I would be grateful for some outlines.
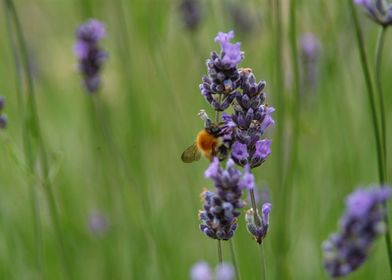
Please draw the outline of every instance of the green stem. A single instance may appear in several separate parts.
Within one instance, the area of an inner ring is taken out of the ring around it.
[[[29,169],[29,173],[33,174],[35,173],[34,160],[34,152],[33,152],[31,140],[28,133],[26,123],[27,123],[26,114],[24,108],[22,85],[22,76],[20,72],[20,59],[17,50],[17,44],[14,32],[12,28],[11,10],[7,1],[4,1],[5,13],[7,32],[10,38],[10,44],[15,64],[15,69],[17,97],[20,114],[24,122],[23,123],[22,135],[25,158]],[[39,273],[43,278],[45,277],[44,273],[45,271],[44,267],[43,246],[42,229],[39,211],[38,197],[36,185],[33,182],[30,187],[30,197],[33,216],[34,245],[36,246],[36,265]]]
[[[230,239],[229,242],[230,249],[232,258],[232,260],[236,275],[236,279],[238,280],[242,280],[241,279],[239,268],[237,261],[234,245],[232,239]]]
[[[251,201],[252,206],[253,210],[254,219],[257,227],[261,227],[262,226],[262,222],[259,217],[256,203],[254,191],[252,188],[249,192],[250,193]],[[260,248],[260,267],[262,278],[264,280],[266,279],[266,271],[265,260],[263,252],[263,245],[262,242],[259,246]]]
[[[260,248],[259,247],[260,251],[259,249],[260,254],[261,264],[260,263],[262,270],[262,280],[266,280],[267,279],[266,274],[266,267],[265,260],[264,247],[262,242],[259,246]]]
[[[257,227],[259,227],[261,226],[261,222],[259,218],[258,213],[255,197],[254,190],[252,189],[250,189],[249,194],[250,192],[251,202],[253,210],[254,219]]]
[[[368,97],[370,105],[371,112],[375,139],[376,143],[377,154],[379,175],[379,182],[381,186],[385,183],[385,178],[383,162],[382,149],[382,143],[380,137],[376,108],[374,97],[374,92],[369,65],[365,49],[365,45],[362,32],[354,5],[353,1],[347,0],[350,8],[353,21],[355,29],[362,67],[367,89]],[[390,271],[392,274],[392,248],[388,218],[387,204],[385,202],[383,205],[386,213],[385,218],[385,222],[387,226],[387,231],[385,235],[386,247],[387,248]]]
[[[218,264],[222,264],[223,260],[222,251],[221,241],[219,238],[217,241],[218,257]]]
[[[377,41],[376,49],[375,54],[375,72],[376,90],[378,94],[379,100],[381,127],[381,134],[383,153],[383,158],[385,182],[387,182],[387,154],[386,137],[387,139],[386,132],[386,125],[384,100],[382,87],[381,80],[382,79],[381,74],[381,65],[382,61],[381,61],[384,44],[385,35],[387,29],[383,26],[380,30]]]
[[[279,124],[277,127],[277,133],[276,137],[277,141],[277,173],[278,185],[280,189],[282,186],[282,180],[284,172],[284,128],[285,110],[284,97],[283,64],[283,51],[282,28],[281,9],[281,5],[280,0],[274,0],[275,24],[275,42],[273,46],[275,53],[276,68],[275,74],[276,78],[274,91],[276,95],[276,105],[279,109],[277,111],[277,121]]]
[[[34,162],[37,160],[43,170],[34,170],[37,178],[40,178],[40,172],[42,172],[43,179],[41,181],[47,196],[51,216],[60,247],[61,255],[66,275],[70,277],[70,268],[66,253],[56,207],[52,188],[48,178],[49,171],[47,157],[46,147],[42,137],[39,125],[38,115],[36,105],[34,88],[30,62],[26,42],[16,8],[12,0],[5,0],[8,9],[12,15],[12,17],[15,27],[17,40],[18,40],[20,49],[22,66],[27,83],[27,101],[26,106],[27,106],[25,122],[25,128],[27,137],[31,137],[30,143],[31,147],[29,147],[32,151],[35,148],[40,152],[36,155],[32,155],[29,159],[31,165],[34,166]]]

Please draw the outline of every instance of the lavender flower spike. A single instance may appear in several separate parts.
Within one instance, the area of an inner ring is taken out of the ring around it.
[[[179,7],[179,10],[181,18],[185,26],[188,30],[193,31],[197,29],[202,19],[202,15],[201,4],[200,0],[182,0]]]
[[[84,84],[87,90],[91,93],[95,93],[99,88],[101,83],[99,75],[103,64],[107,57],[107,53],[99,48],[99,41],[103,39],[106,35],[106,32],[104,24],[96,20],[92,19],[83,24],[77,29],[76,34],[77,41],[74,48],[75,54],[79,62],[79,70],[83,76]]]
[[[247,227],[248,231],[254,238],[257,242],[257,243],[261,244],[265,238],[267,234],[269,225],[269,215],[272,207],[272,203],[264,203],[262,207],[262,216],[260,216],[258,209],[256,214],[253,208],[249,209],[246,213],[245,220],[246,218]]]
[[[242,176],[241,172],[235,169],[233,161],[229,159],[226,166],[226,169],[221,168],[218,159],[214,158],[210,166],[204,174],[213,181],[216,188],[216,192],[206,191],[202,192],[201,196],[203,203],[203,209],[199,211],[200,228],[202,232],[210,238],[222,240],[228,240],[233,236],[237,226],[237,218],[240,214],[239,208],[240,209],[244,207],[244,203],[241,199],[242,191],[240,184]]]
[[[392,3],[388,3],[384,0],[354,0],[354,2],[358,5],[362,6],[365,10],[367,14],[372,20],[381,25],[385,27],[392,25]]]
[[[346,210],[340,222],[341,231],[332,235],[329,240],[327,240],[323,243],[324,259],[324,268],[331,277],[338,277],[345,276],[357,269],[364,263],[368,256],[370,250],[377,237],[385,232],[386,228],[384,220],[385,216],[385,211],[380,205],[392,197],[392,188],[385,186],[383,187],[374,187],[366,189],[360,188],[349,195],[346,201]]]
[[[232,31],[226,33],[219,32],[215,40],[217,42],[221,44],[221,52],[219,56],[215,51],[211,53],[210,59],[207,60],[208,76],[204,76],[199,87],[203,96],[215,111],[224,111],[230,106],[238,93],[237,90],[240,85],[240,76],[237,67],[242,60],[244,56],[240,49],[240,43],[231,44],[230,40],[234,38],[234,32]]]

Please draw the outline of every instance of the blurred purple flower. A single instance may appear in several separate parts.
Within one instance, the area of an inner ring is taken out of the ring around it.
[[[321,45],[319,40],[314,34],[310,33],[306,33],[301,36],[300,41],[301,63],[303,76],[303,80],[302,82],[305,88],[309,90],[312,89],[312,90],[316,89],[318,84],[319,68],[319,64]]]
[[[261,244],[265,238],[267,234],[269,225],[269,215],[272,207],[272,203],[264,203],[262,207],[262,213],[261,217],[257,208],[256,210],[257,212],[252,208],[247,211],[246,214],[245,218],[248,231],[259,244]]]
[[[234,274],[235,272],[233,266],[227,263],[223,263],[219,265],[218,265],[216,269],[216,280],[231,280],[234,278]]]
[[[106,216],[99,212],[95,211],[91,213],[88,218],[88,227],[91,233],[96,236],[100,236],[106,233],[106,232],[108,228],[108,222]]]
[[[392,25],[392,3],[388,3],[384,0],[354,0],[354,3],[364,8],[368,16],[375,22],[385,27]]]
[[[179,7],[179,11],[181,16],[181,18],[186,28],[192,31],[196,30],[198,26],[199,26],[202,19],[202,13],[201,4],[200,0],[182,0]]]
[[[209,266],[206,262],[202,261],[200,261],[193,266],[190,273],[191,279],[192,280],[213,280],[212,276],[212,272]]]
[[[231,264],[225,263],[219,264],[216,268],[215,273],[213,273],[213,272],[207,263],[203,261],[201,261],[192,266],[190,274],[191,280],[231,280],[234,278],[234,274],[235,272],[233,267]]]
[[[101,83],[99,75],[103,64],[107,57],[107,53],[99,48],[99,41],[101,40],[106,36],[106,32],[104,24],[96,20],[92,19],[83,24],[77,29],[76,34],[77,41],[76,41],[74,49],[76,57],[79,61],[79,69],[82,75],[87,90],[91,93],[96,92],[99,88]]]
[[[324,259],[324,268],[331,277],[341,277],[349,274],[360,267],[367,258],[371,247],[377,237],[385,232],[386,226],[384,221],[385,215],[385,211],[380,205],[392,197],[392,188],[385,186],[383,187],[374,187],[366,189],[359,188],[348,196],[346,200],[346,210],[340,222],[340,232],[331,235],[329,240],[327,240],[323,243]]]

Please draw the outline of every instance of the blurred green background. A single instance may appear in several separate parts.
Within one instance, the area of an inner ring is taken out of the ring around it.
[[[289,45],[288,1],[282,1],[283,73],[276,72],[276,29],[272,1],[202,1],[202,19],[197,29],[190,32],[182,22],[178,7],[180,1],[160,0],[40,0],[36,1],[16,1],[32,64],[40,124],[48,151],[50,178],[54,192],[64,244],[65,267],[44,189],[37,178],[26,172],[21,133],[23,120],[18,106],[15,67],[5,19],[5,9],[2,5],[0,20],[0,95],[5,96],[8,128],[0,134],[0,279],[63,279],[68,272],[70,279],[187,279],[192,265],[199,260],[206,260],[212,267],[217,263],[216,242],[203,235],[198,228],[197,212],[201,205],[199,195],[204,187],[214,187],[202,175],[209,162],[204,160],[188,165],[181,162],[180,155],[192,142],[203,125],[197,114],[201,108],[213,113],[199,92],[198,85],[206,72],[205,61],[212,50],[220,50],[213,40],[218,31],[234,30],[246,57],[240,66],[252,68],[257,78],[267,81],[268,104],[286,113],[284,119],[278,119],[268,135],[274,143],[278,142],[276,130],[282,126],[284,154],[289,153],[293,130],[292,108],[295,102]],[[290,205],[285,217],[276,214],[282,205],[282,194],[278,185],[288,158],[279,159],[276,144],[268,161],[255,170],[258,186],[269,186],[273,208],[271,215],[269,234],[264,244],[268,279],[329,279],[323,270],[321,244],[337,227],[337,222],[344,209],[344,197],[358,186],[377,182],[376,152],[368,102],[350,13],[346,1],[301,1],[297,4],[298,36],[309,31],[319,38],[321,47],[318,63],[318,82],[316,88],[303,92],[301,101],[298,158],[292,182],[288,190]],[[108,35],[101,45],[110,54],[103,71],[103,87],[97,96],[89,96],[82,87],[73,50],[75,28],[91,17],[105,22]],[[234,238],[242,279],[261,279],[258,248],[247,232],[242,215]],[[390,279],[384,240],[380,237],[365,265],[346,279]],[[378,28],[358,9],[369,56],[372,63]],[[387,77],[392,70],[391,53],[385,51],[383,67],[383,83],[388,122],[392,116],[390,112],[392,80]],[[239,28],[227,8],[234,4],[253,20],[251,30]],[[41,228],[40,241],[35,238],[31,197],[31,187],[37,190]],[[283,219],[287,224],[283,237],[274,225]],[[281,239],[290,240],[287,252],[279,252]],[[42,247],[43,272],[39,272],[36,260]],[[231,263],[228,244],[223,243],[224,259]],[[89,225],[93,216],[98,222],[98,232],[92,231]],[[102,135],[100,122],[106,123],[109,133]],[[385,49],[391,49],[391,37],[387,34]],[[284,98],[278,108],[277,88]]]

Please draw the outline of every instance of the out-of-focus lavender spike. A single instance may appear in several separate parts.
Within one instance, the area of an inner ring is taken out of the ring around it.
[[[235,271],[232,265],[228,263],[224,262],[218,265],[215,270],[215,274],[207,263],[203,261],[200,261],[198,262],[192,266],[190,273],[190,279],[193,280],[230,280],[234,279],[234,275]]]
[[[191,31],[195,31],[199,26],[201,22],[202,18],[202,12],[201,1],[199,0],[182,0],[179,6],[179,12],[182,20],[186,28]]]
[[[371,248],[377,237],[386,232],[386,226],[384,221],[385,211],[380,205],[392,197],[392,189],[387,186],[381,187],[376,186],[367,189],[359,188],[348,196],[346,200],[346,210],[340,221],[340,232],[331,235],[330,238],[323,243],[324,259],[324,268],[331,277],[341,277],[349,274],[360,267],[367,259]]]
[[[75,54],[79,62],[79,70],[83,77],[84,84],[89,93],[95,93],[100,88],[101,82],[100,74],[103,64],[107,57],[107,53],[100,48],[99,43],[106,35],[106,29],[104,24],[94,19],[92,19],[78,27],[76,34],[76,41],[74,49]]]
[[[258,24],[256,14],[252,13],[252,10],[248,7],[243,4],[245,3],[232,3],[226,5],[226,8],[236,28],[237,29],[243,34],[250,34],[255,29],[257,22]]]
[[[95,236],[101,236],[105,234],[108,229],[108,222],[107,217],[103,214],[97,211],[91,212],[88,218],[88,227],[91,233]]]
[[[302,82],[306,90],[315,90],[318,85],[319,69],[319,65],[321,46],[319,39],[315,35],[311,33],[306,33],[301,36],[300,41],[300,49],[302,62],[302,66],[303,80]]]
[[[202,261],[199,261],[201,262],[197,262],[191,269],[190,274],[190,279],[193,280],[213,280],[212,272],[209,266],[206,262]]]
[[[230,280],[234,279],[235,271],[232,265],[227,263],[221,263],[223,264],[219,264],[216,269],[216,280]]]

